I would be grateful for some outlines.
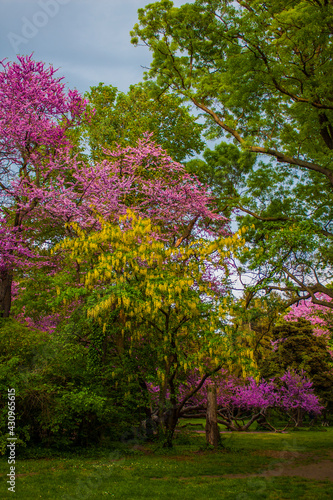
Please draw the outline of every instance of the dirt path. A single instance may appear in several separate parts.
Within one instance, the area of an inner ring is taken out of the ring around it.
[[[260,452],[261,455],[277,458],[283,460],[272,469],[264,471],[258,474],[231,474],[224,477],[231,478],[262,477],[292,476],[296,476],[308,479],[319,480],[328,480],[333,482],[333,452],[329,453],[327,457],[323,458],[319,456],[315,456],[311,454],[304,454],[296,452],[290,452],[282,451],[280,452],[268,450],[264,452]]]
[[[277,464],[274,469],[270,469],[258,474],[230,474],[223,477],[232,478],[261,477],[294,476],[298,476],[304,478],[318,480],[328,480],[333,482],[333,452],[329,453],[326,458],[316,455],[296,452],[267,450],[258,452],[261,455],[281,459],[281,463]],[[251,434],[262,433],[266,431],[252,431]],[[197,430],[196,433],[206,433],[202,430]],[[221,433],[232,433],[229,431],[221,431]]]

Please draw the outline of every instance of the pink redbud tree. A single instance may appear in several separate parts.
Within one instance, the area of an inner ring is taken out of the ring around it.
[[[320,304],[316,304],[309,300],[302,300],[295,304],[292,305],[287,315],[283,318],[288,321],[296,321],[300,318],[308,320],[314,327],[314,334],[318,336],[322,336],[329,338],[330,335],[333,328],[333,315],[332,310]],[[331,298],[323,294],[316,294],[316,299],[331,303]]]
[[[61,79],[55,77],[55,70],[51,67],[46,68],[43,63],[34,61],[31,56],[18,58],[18,62],[10,63],[4,61],[0,62],[2,69],[0,73],[0,244],[0,317],[7,317],[10,311],[12,282],[14,270],[31,264],[40,253],[36,244],[36,225],[41,226],[43,221],[38,219],[35,211],[48,192],[55,164],[65,172],[68,167],[58,155],[71,147],[67,137],[67,130],[79,124],[83,116],[86,104],[77,91],[66,91]]]
[[[217,389],[218,422],[226,426],[229,431],[247,431],[255,421],[263,422],[270,430],[277,430],[268,422],[269,410],[274,409],[283,414],[296,426],[300,425],[306,413],[314,417],[320,414],[323,408],[313,390],[312,384],[302,371],[299,375],[292,371],[287,372],[282,376],[273,380],[256,382],[252,377],[244,380],[228,375],[224,369],[212,378],[207,378],[202,386],[191,398],[187,399],[179,414],[179,418],[204,418],[207,406],[207,385],[214,383]],[[187,382],[179,386],[178,395],[178,400],[183,401],[193,388],[197,386],[200,378],[196,372],[188,376]],[[153,406],[157,405],[159,386],[149,385],[149,389]]]

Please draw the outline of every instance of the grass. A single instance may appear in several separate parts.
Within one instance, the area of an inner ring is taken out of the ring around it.
[[[18,454],[15,498],[27,500],[44,499],[82,500],[107,498],[132,500],[145,499],[201,500],[218,499],[234,500],[289,499],[320,500],[333,498],[333,482],[279,476],[270,478],[252,476],[237,478],[225,477],[231,474],[254,474],[266,469],[275,467],[284,460],[264,455],[265,450],[306,453],[311,462],[311,454],[324,457],[333,449],[333,428],[323,432],[314,432],[302,431],[279,434],[264,433],[260,434],[229,433],[223,435],[223,444],[227,448],[216,451],[205,449],[205,436],[191,431],[183,431],[176,437],[174,449],[168,450],[162,449],[156,444],[137,445],[133,442],[126,445],[115,444],[108,450],[86,451],[77,456],[67,456],[55,458],[20,459]],[[0,466],[1,481],[0,490],[0,498],[9,498],[12,493],[7,491],[6,478],[9,467],[6,459],[2,459]]]

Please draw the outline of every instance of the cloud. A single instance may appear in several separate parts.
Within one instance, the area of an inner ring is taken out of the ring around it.
[[[59,76],[64,76],[69,87],[76,87],[79,91],[84,92],[101,81],[117,86],[121,90],[126,91],[130,85],[142,80],[144,71],[141,66],[149,66],[151,59],[150,51],[145,47],[133,47],[130,42],[129,32],[137,21],[137,10],[148,4],[149,0],[0,0],[2,11],[0,18],[0,60],[6,57],[10,60],[15,60],[16,54],[27,55],[34,53],[34,58],[51,64],[55,67],[60,67]],[[174,4],[178,6],[186,2],[182,0],[175,0]]]
[[[63,75],[70,86],[75,86],[82,92],[101,81],[115,85],[125,91],[130,84],[141,80],[143,71],[140,65],[149,66],[150,58],[149,50],[141,47],[136,48],[131,45],[129,32],[137,20],[137,9],[144,4],[139,0],[51,0],[3,0],[6,15],[0,18],[1,47],[0,58],[6,57],[10,60],[14,60],[17,53],[24,55],[34,53],[34,58],[61,68],[59,74]]]

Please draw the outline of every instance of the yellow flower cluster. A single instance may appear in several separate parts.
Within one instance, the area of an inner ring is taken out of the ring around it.
[[[227,313],[227,303],[222,301],[213,288],[203,277],[208,264],[223,266],[224,258],[245,242],[242,236],[244,230],[226,238],[220,238],[215,241],[209,239],[199,238],[189,243],[185,242],[177,248],[163,240],[158,227],[153,227],[150,220],[138,217],[134,212],[128,211],[126,215],[120,219],[118,226],[100,219],[101,230],[88,235],[76,225],[71,225],[77,236],[73,240],[68,239],[58,246],[69,251],[70,258],[88,264],[81,268],[86,270],[81,282],[89,289],[100,289],[101,296],[95,305],[91,307],[88,314],[95,319],[107,316],[112,308],[119,307],[124,315],[123,331],[130,331],[133,338],[147,335],[147,325],[153,322],[161,329],[161,342],[166,344],[171,341],[169,333],[165,328],[166,313],[177,318],[195,318],[195,330],[187,328],[186,324],[177,330],[177,348],[180,353],[182,343],[194,339],[192,358],[182,359],[182,366],[185,371],[191,367],[199,366],[208,356],[217,366],[223,353],[206,343],[199,340],[213,336],[219,329],[220,319]],[[203,307],[209,303],[215,303],[215,308],[208,321],[206,315],[202,313]],[[159,376],[163,382],[163,372]]]

